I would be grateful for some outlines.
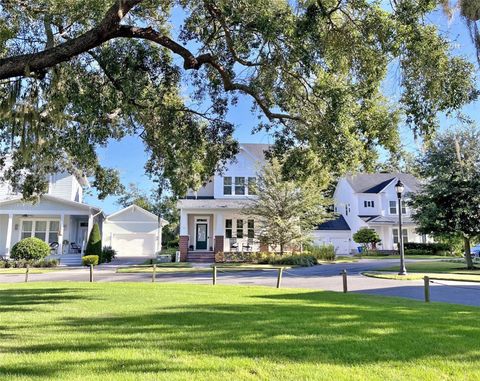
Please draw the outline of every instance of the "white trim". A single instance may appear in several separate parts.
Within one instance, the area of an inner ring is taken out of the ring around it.
[[[114,224],[118,223],[137,224],[155,224],[157,227],[158,223],[158,219],[157,221],[125,221],[121,220],[109,221],[105,221],[104,224]],[[167,222],[166,221],[162,219],[162,223],[163,226],[167,225],[169,223],[165,223],[165,225],[163,222]]]
[[[13,224],[13,214],[9,214],[8,219],[7,228],[6,247],[6,256],[8,257],[10,256],[11,240]]]
[[[142,208],[137,205],[133,204],[129,206],[111,214],[107,216],[107,220],[117,215],[125,212],[130,209],[135,209],[149,217],[153,219],[158,220],[158,216]]]
[[[209,251],[209,236],[210,226],[209,219],[210,221],[210,216],[194,216],[194,250],[202,250]],[[205,249],[197,249],[197,227],[198,223],[205,224],[207,225],[206,237],[206,241],[207,245]],[[198,221],[201,220],[203,221]]]
[[[0,210],[0,215],[5,214],[13,214],[21,216],[24,215],[30,216],[45,215],[53,215],[58,216],[62,213],[66,215],[76,215],[87,216],[91,214],[91,213],[85,211],[71,210],[39,210],[41,211],[35,210],[20,210],[22,209],[14,210]]]

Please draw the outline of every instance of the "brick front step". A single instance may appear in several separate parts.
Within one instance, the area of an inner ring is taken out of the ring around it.
[[[215,254],[212,252],[189,252],[187,255],[187,261],[190,262],[200,262],[207,263],[214,262],[215,260]]]

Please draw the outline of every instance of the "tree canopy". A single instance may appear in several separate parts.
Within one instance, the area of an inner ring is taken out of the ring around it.
[[[426,180],[420,192],[412,195],[411,201],[414,211],[412,216],[419,226],[418,231],[425,234],[460,237],[464,240],[464,248],[469,269],[473,267],[472,261],[470,257],[470,241],[480,235],[480,131],[470,128],[466,128],[455,131],[446,132],[438,136],[433,142],[420,160],[419,167],[422,175]]]
[[[238,145],[233,138],[234,126],[228,121],[227,111],[235,106],[240,95],[251,98],[260,123],[252,129],[271,131],[275,139],[275,155],[295,153],[294,147],[301,147],[317,156],[318,167],[337,173],[358,168],[373,168],[379,146],[394,153],[398,148],[398,123],[407,122],[417,134],[428,137],[436,129],[438,112],[453,113],[476,96],[472,65],[460,57],[452,57],[449,42],[425,17],[443,1],[435,0],[395,0],[388,7],[381,1],[359,0],[311,0],[305,1],[261,0],[41,0],[33,2],[20,0],[1,0],[0,8],[0,158],[13,153],[13,166],[4,176],[27,196],[46,190],[45,174],[61,169],[77,169],[94,178],[100,198],[119,191],[118,173],[99,164],[95,148],[108,144],[109,140],[135,134],[142,138],[150,158],[145,168],[150,175],[164,177],[175,194],[185,194],[188,188],[196,189],[237,153]],[[400,92],[398,102],[389,99],[382,93],[382,85],[391,66],[398,67]]]

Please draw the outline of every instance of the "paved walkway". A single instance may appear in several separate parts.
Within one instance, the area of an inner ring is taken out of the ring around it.
[[[342,279],[340,275],[341,270],[346,269],[348,273],[348,287],[350,292],[355,292],[388,296],[395,296],[423,300],[424,296],[423,281],[410,281],[392,280],[371,278],[363,276],[361,272],[389,266],[398,263],[398,260],[362,260],[355,263],[330,264],[306,268],[293,268],[285,271],[282,282],[282,287],[321,289],[335,291],[342,291]],[[476,306],[480,306],[480,284],[471,282],[436,281],[431,286],[431,301],[454,303]],[[232,272],[223,272],[219,270],[217,284],[275,286],[276,282],[277,272],[273,270]],[[151,282],[151,273],[138,273],[134,274],[116,273],[116,266],[106,266],[95,269],[94,282]],[[44,281],[88,281],[89,273],[87,268],[73,268],[41,274],[30,274],[29,280],[33,282]],[[195,274],[183,273],[157,273],[157,282],[175,282],[199,284],[212,284],[212,273],[199,273]],[[24,274],[0,274],[0,282],[13,283],[24,282]]]

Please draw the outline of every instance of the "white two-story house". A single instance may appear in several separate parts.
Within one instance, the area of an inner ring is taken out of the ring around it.
[[[403,205],[401,209],[402,217],[402,231],[404,242],[428,242],[429,238],[416,232],[416,226],[411,217],[411,211],[406,202],[410,194],[416,192],[420,184],[418,180],[412,175],[403,173],[377,173],[373,174],[361,174],[345,176],[339,180],[334,193],[334,208],[339,217],[320,225],[314,232],[315,242],[320,243],[333,243],[337,250],[337,254],[344,254],[355,252],[360,244],[353,241],[353,234],[363,227],[373,228],[378,233],[382,241],[378,247],[382,250],[396,250],[399,239],[398,218],[398,200],[394,185],[400,179],[405,186],[403,197]]]
[[[37,237],[52,246],[52,254],[75,254],[68,259],[69,263],[77,265],[81,263],[81,256],[84,252],[88,238],[94,223],[98,223],[101,231],[103,244],[112,246],[117,252],[117,257],[153,257],[161,248],[161,228],[168,223],[163,219],[161,224],[157,216],[135,205],[129,206],[106,217],[100,208],[83,203],[83,196],[84,188],[88,187],[89,183],[87,178],[78,173],[72,174],[64,172],[53,174],[48,177],[49,184],[47,193],[38,197],[35,202],[28,202],[22,199],[22,195],[13,192],[11,186],[6,182],[0,182],[0,257],[9,257],[12,246],[23,238],[32,237]],[[68,261],[65,256],[61,261]],[[10,165],[7,159],[6,166]]]
[[[184,199],[179,200],[178,205],[180,212],[180,247],[181,259],[213,260],[215,252],[231,251],[234,246],[239,252],[248,247],[248,251],[255,251],[264,250],[255,239],[255,221],[241,213],[242,208],[248,200],[255,196],[253,185],[256,181],[256,175],[265,162],[265,153],[270,145],[262,144],[240,144],[240,150],[235,159],[230,163],[222,174],[217,174],[204,186],[196,192],[189,192]]]

